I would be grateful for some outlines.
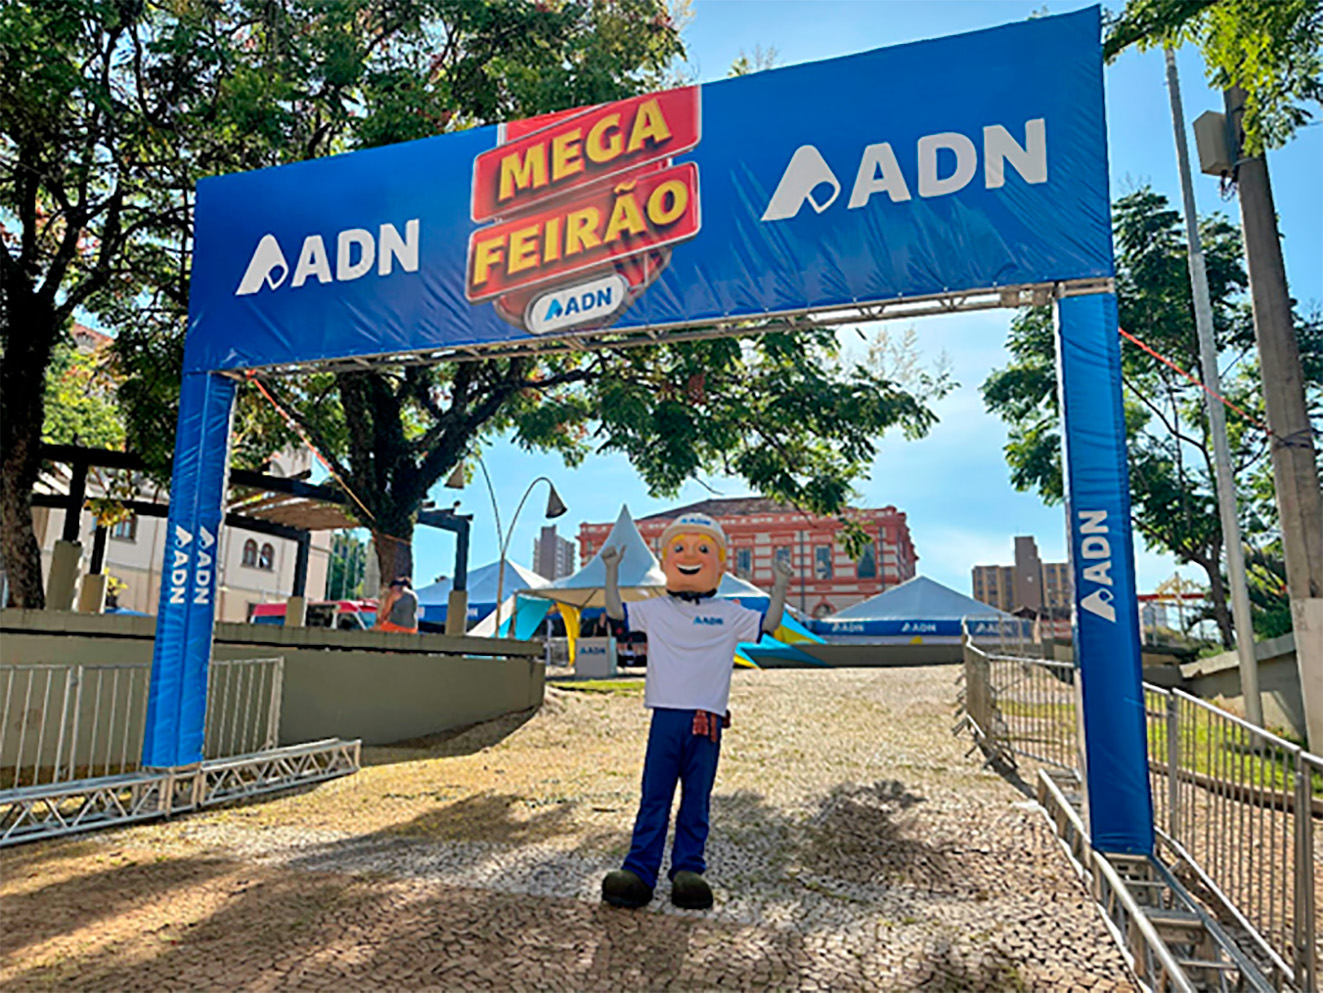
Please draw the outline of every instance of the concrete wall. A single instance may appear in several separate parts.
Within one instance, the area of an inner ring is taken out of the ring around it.
[[[443,731],[540,705],[543,699],[544,671],[541,643],[465,637],[354,632],[225,623],[216,625],[214,659],[285,658],[280,737],[283,744],[329,737],[362,738],[365,744],[388,743]],[[48,611],[0,610],[0,661],[6,664],[151,662],[156,619]]]
[[[1285,729],[1302,741],[1306,735],[1306,723],[1293,635],[1288,634],[1281,637],[1255,643],[1264,722],[1268,729]],[[1244,714],[1243,694],[1241,689],[1238,654],[1233,651],[1181,665],[1186,691],[1206,700],[1222,698],[1238,713]]]

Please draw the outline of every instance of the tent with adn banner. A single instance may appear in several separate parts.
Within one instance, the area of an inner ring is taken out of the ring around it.
[[[832,643],[905,644],[958,644],[962,633],[962,623],[967,621],[973,636],[1018,635],[1028,622],[960,593],[926,577],[918,576],[827,618],[812,622],[812,629]]]

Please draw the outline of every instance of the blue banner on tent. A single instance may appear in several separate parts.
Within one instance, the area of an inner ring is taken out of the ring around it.
[[[948,293],[1112,275],[1098,7],[890,48],[516,122],[276,168],[204,180],[199,184],[186,368],[191,371],[249,368],[352,356],[377,356],[613,328],[658,328]]]

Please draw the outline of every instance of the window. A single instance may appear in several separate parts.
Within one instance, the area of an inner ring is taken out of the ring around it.
[[[791,549],[787,546],[780,546],[775,549],[774,558],[777,563],[784,563],[787,565],[791,565]]]
[[[131,514],[126,518],[122,519],[113,525],[110,531],[110,537],[121,540],[130,541],[136,541],[138,520],[137,514]]]
[[[820,580],[829,580],[833,578],[832,550],[831,545],[817,545],[815,549],[815,577]]]
[[[256,567],[258,551],[257,544],[252,538],[244,542],[241,564],[247,567]]]
[[[258,560],[258,568],[268,571],[273,570],[274,551],[273,546],[269,543],[264,543],[261,548]]]
[[[752,549],[746,548],[736,548],[736,574],[746,578],[752,574]]]
[[[873,579],[877,577],[877,567],[875,547],[873,543],[866,545],[863,552],[856,565],[856,574],[858,579]]]

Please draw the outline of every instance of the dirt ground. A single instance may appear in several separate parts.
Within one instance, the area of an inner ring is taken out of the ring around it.
[[[0,855],[0,988],[8,990],[764,990],[1131,990],[1123,961],[1033,803],[964,753],[969,742],[951,736],[955,669],[737,672],[714,800],[708,871],[718,902],[709,913],[671,907],[663,881],[651,906],[633,913],[600,904],[600,876],[618,865],[629,844],[647,724],[637,681],[594,692],[552,685],[542,709],[408,746],[366,749],[361,773],[295,794],[162,823],[22,847]]]

